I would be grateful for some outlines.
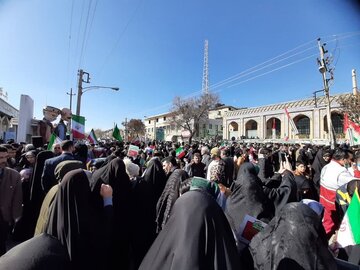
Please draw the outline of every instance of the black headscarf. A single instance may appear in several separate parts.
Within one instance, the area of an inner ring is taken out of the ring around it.
[[[156,214],[157,232],[161,231],[165,225],[169,217],[172,208],[175,202],[180,195],[180,186],[181,182],[182,182],[188,178],[188,174],[184,170],[176,169],[171,175],[168,180],[165,187],[163,192],[157,203]]]
[[[278,214],[284,205],[291,202],[297,202],[298,200],[297,187],[296,183],[294,179],[294,175],[289,171],[285,171],[283,176],[281,182],[280,186],[277,188],[269,188],[265,186],[263,187],[264,191],[264,192],[270,200],[274,204],[275,210],[275,214]]]
[[[200,189],[187,192],[176,201],[169,219],[166,225],[158,236],[142,262],[139,269],[144,270],[169,270],[174,269],[178,270],[199,269],[209,270],[216,269],[241,269],[233,234],[222,210],[215,200],[211,195]]]
[[[166,175],[161,163],[159,159],[155,158],[153,158],[149,163],[147,168],[143,177],[143,181],[149,184],[151,184],[154,194],[154,198],[156,202],[157,202],[161,195],[163,191],[166,184]]]
[[[41,151],[37,156],[32,176],[30,192],[30,200],[27,209],[24,209],[23,214],[23,223],[26,224],[27,234],[26,239],[32,237],[36,226],[37,219],[39,215],[43,200],[44,200],[45,194],[42,188],[41,183],[41,177],[43,172],[45,160],[53,157],[54,153],[51,151]]]
[[[320,181],[321,171],[322,169],[327,163],[324,159],[323,157],[325,152],[325,150],[321,149],[319,149],[312,164],[313,178],[313,182],[319,194],[320,188]]]
[[[166,184],[166,175],[158,158],[153,158],[149,163],[144,175],[144,176],[137,179],[133,188],[132,199],[132,209],[131,213],[132,217],[132,243],[134,266],[136,270],[156,237],[156,211],[157,203],[163,191]]]
[[[94,172],[91,179],[91,188],[92,192],[98,200],[97,206],[99,206],[102,210],[103,206],[102,198],[97,195],[100,193],[101,184],[106,184],[110,185],[113,189],[113,202],[114,212],[115,216],[120,215],[119,218],[123,218],[122,215],[125,214],[121,211],[130,203],[128,199],[130,195],[130,181],[129,177],[126,172],[125,164],[120,158],[116,158],[109,162],[106,166],[102,167]]]
[[[129,258],[129,237],[130,223],[129,219],[130,213],[130,180],[126,170],[124,162],[119,158],[115,158],[103,167],[95,171],[91,179],[92,203],[100,220],[96,221],[96,228],[104,233],[103,238],[111,238],[110,248],[111,256],[111,265],[115,268],[127,269]],[[103,206],[103,199],[99,196],[100,192],[101,184],[107,184],[111,186],[113,190],[113,230],[110,232],[104,232],[104,230],[108,230],[106,227],[107,223],[103,220],[106,215],[104,211],[106,211]]]
[[[35,235],[43,233],[45,229],[48,222],[49,216],[49,211],[50,207],[53,202],[57,192],[59,188],[59,185],[54,185],[49,191],[46,195],[43,201],[39,215],[35,230]],[[61,182],[66,174],[70,171],[77,169],[81,169],[83,167],[83,163],[79,161],[73,160],[67,160],[61,162],[56,166],[54,174],[59,183],[60,182]]]
[[[0,257],[0,269],[5,270],[10,270],[14,269],[19,270],[45,270],[49,269],[56,270],[70,269],[70,261],[66,249],[57,238],[45,234],[41,234],[16,246],[10,250],[4,255]]]
[[[91,269],[95,268],[94,260],[96,257],[94,256],[95,252],[96,242],[95,232],[93,227],[94,221],[92,211],[90,204],[90,195],[91,193],[88,178],[83,169],[77,169],[67,173],[60,184],[58,191],[51,206],[49,219],[46,232],[55,237],[66,247],[73,266],[75,267]]]
[[[252,239],[249,247],[254,263],[254,269],[292,269],[296,270],[301,269],[324,269],[328,270],[337,269],[335,261],[329,250],[324,229],[322,225],[321,218],[310,208],[306,205],[301,203],[290,203],[284,207],[276,217],[260,232]]]
[[[226,211],[226,215],[232,228],[236,233],[245,216],[249,215],[268,223],[274,215],[274,210],[265,194],[263,190],[261,180],[256,175],[255,167],[251,163],[247,162],[240,167],[237,179],[234,183],[231,188],[232,193],[227,201]]]

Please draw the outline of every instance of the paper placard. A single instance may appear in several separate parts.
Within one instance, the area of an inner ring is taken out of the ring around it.
[[[267,224],[251,216],[247,215],[244,218],[243,222],[240,224],[238,232],[236,236],[239,241],[247,245],[248,245],[253,237],[264,228]]]
[[[128,150],[128,154],[127,154],[128,156],[136,158],[138,154],[140,149],[139,148],[139,147],[134,145],[130,145]]]

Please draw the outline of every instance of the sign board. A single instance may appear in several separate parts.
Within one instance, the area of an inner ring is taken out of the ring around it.
[[[182,130],[181,132],[181,136],[184,138],[189,138],[190,136],[190,131],[188,130]]]
[[[156,140],[160,140],[163,141],[165,137],[164,135],[165,135],[164,129],[162,128],[157,128],[156,131]]]
[[[140,149],[139,148],[139,147],[134,145],[130,145],[128,150],[128,154],[127,154],[128,156],[136,158],[138,154]]]
[[[5,137],[4,135],[4,140],[5,142],[12,139],[15,141],[16,141],[16,134],[15,132],[11,132],[9,131],[4,133]]]

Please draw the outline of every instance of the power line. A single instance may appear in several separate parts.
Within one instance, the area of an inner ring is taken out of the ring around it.
[[[73,19],[74,1],[75,0],[72,0],[71,10],[70,17],[69,33],[68,40],[69,40],[68,45],[68,51],[67,68],[67,84],[69,84],[70,76],[70,64],[71,46],[72,29]]]
[[[226,89],[255,79],[262,76],[269,74],[276,71],[287,67],[298,63],[304,61],[317,55],[318,54],[313,54],[309,56],[308,56],[292,62],[290,63],[279,67],[263,73],[252,77],[242,81],[230,85],[225,88],[221,88],[215,91],[211,91],[214,93],[217,93],[222,91]],[[171,105],[171,103],[168,103],[163,105],[150,109],[152,110],[142,111],[145,112],[152,111]],[[194,93],[191,95],[197,94],[199,93]]]
[[[241,81],[226,87],[226,88],[230,88],[235,86],[249,81],[265,75],[269,74],[278,70],[280,70],[284,68],[298,63],[304,61],[317,55],[318,54],[315,54],[308,56],[292,62],[288,64],[284,65],[269,71],[263,73],[250,78],[243,81]],[[213,92],[219,92],[225,89],[220,89]]]
[[[80,55],[79,62],[79,70],[81,67],[82,62],[83,58],[83,55],[85,43],[86,38],[87,30],[89,19],[90,9],[91,11],[92,0],[89,1],[89,2],[87,14],[86,19],[84,31],[82,43]]]
[[[135,17],[141,5],[144,1],[145,0],[140,0],[136,8],[132,14],[132,15],[121,32],[120,33],[112,48],[108,54],[105,58],[103,63],[101,66],[99,74],[101,74],[103,71],[112,54],[114,53],[118,46],[121,40],[128,28],[131,23]]]
[[[210,87],[211,90],[215,90],[221,86],[223,86],[230,82],[249,75],[260,70],[264,69],[265,67],[258,68],[257,70],[253,70],[264,64],[268,63],[288,54],[297,50],[298,49],[308,45],[314,42],[316,40],[311,40],[279,55],[261,63],[254,66],[248,69],[219,82]],[[225,89],[233,87],[240,84],[253,80],[257,78],[287,67],[306,60],[313,57],[318,54],[313,54],[302,58],[285,65],[279,67],[263,73],[249,78],[245,80],[229,85]],[[360,35],[360,31],[352,32],[340,34],[336,34],[336,38],[326,41],[329,42],[327,43],[342,39],[345,39],[353,36]],[[317,47],[318,46],[312,46],[305,49],[300,52],[297,52],[280,60],[278,60],[272,63],[265,66],[268,67],[300,54]],[[147,112],[156,110],[167,107],[172,104],[170,102],[156,107],[155,107],[150,110],[143,111],[142,114]],[[201,93],[201,90],[192,93],[183,97],[185,99],[190,97],[195,96]],[[220,92],[225,90],[222,88],[214,92]],[[331,35],[327,37],[334,37],[334,35]],[[340,48],[344,46],[340,46]]]
[[[90,22],[90,24],[88,32],[87,32],[85,40],[84,53],[86,52],[87,47],[90,36],[90,34],[92,30],[93,22],[95,17],[98,1],[99,0],[95,0],[95,3],[92,15]]]

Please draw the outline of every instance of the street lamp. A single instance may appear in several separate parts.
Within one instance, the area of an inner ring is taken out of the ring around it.
[[[100,86],[96,86],[82,87],[82,83],[84,82],[86,83],[90,83],[89,80],[89,73],[85,72],[81,69],[79,71],[78,94],[77,97],[77,102],[76,115],[80,116],[81,98],[82,94],[90,90],[101,89],[110,89],[115,91],[119,91],[119,88],[117,87]],[[83,75],[86,74],[87,76],[87,78],[85,82],[83,79]]]

